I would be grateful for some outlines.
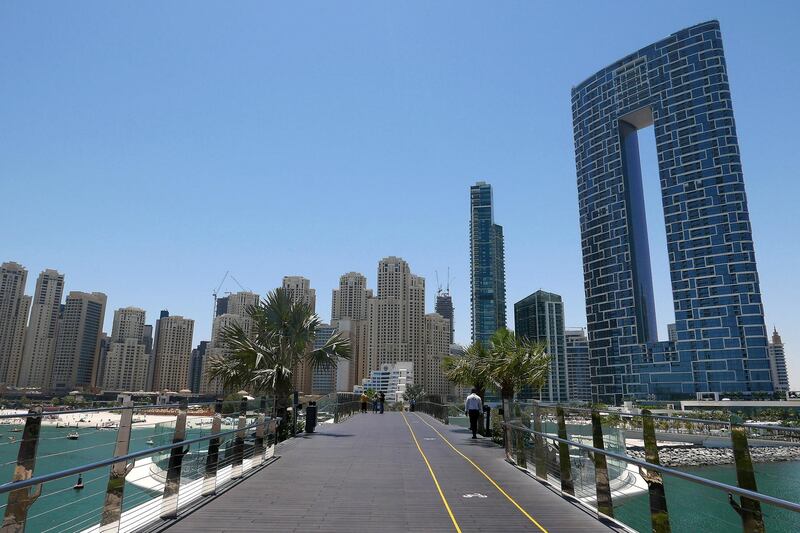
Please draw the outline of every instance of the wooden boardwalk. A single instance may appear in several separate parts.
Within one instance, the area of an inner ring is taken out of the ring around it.
[[[387,412],[383,415],[375,414],[357,415],[341,424],[323,424],[314,435],[299,438],[283,449],[279,460],[173,524],[169,533],[251,532],[255,531],[296,532],[478,532],[539,531],[556,533],[616,531],[579,507],[505,462],[502,450],[485,439],[471,440],[465,428],[444,425],[424,414]]]

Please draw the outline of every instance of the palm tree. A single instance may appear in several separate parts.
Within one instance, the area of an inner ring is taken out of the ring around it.
[[[486,387],[490,384],[489,377],[484,361],[488,356],[488,351],[482,343],[478,342],[470,345],[462,356],[449,356],[444,358],[443,363],[444,376],[450,381],[459,385],[475,388],[477,393],[483,401],[485,395]]]
[[[529,386],[535,389],[540,389],[546,382],[549,373],[550,363],[550,357],[546,352],[546,343],[531,341],[505,328],[500,328],[491,337],[486,357],[482,360],[482,369],[488,377],[489,381],[500,390],[504,411],[504,417],[507,421],[510,415],[507,403],[513,400],[515,393],[524,386]]]
[[[403,399],[406,401],[417,401],[423,398],[425,394],[422,384],[413,384],[408,386],[403,394]]]
[[[286,400],[293,390],[292,380],[293,372],[300,365],[307,364],[313,369],[334,370],[339,359],[350,359],[350,341],[336,332],[321,348],[313,349],[314,338],[321,321],[308,305],[293,301],[285,289],[278,289],[269,293],[265,299],[247,310],[250,321],[249,334],[242,326],[237,324],[224,328],[220,335],[228,351],[227,355],[210,359],[206,378],[210,381],[218,377],[226,389],[245,389],[254,394],[272,395],[273,399],[273,413],[277,413],[277,404]]]

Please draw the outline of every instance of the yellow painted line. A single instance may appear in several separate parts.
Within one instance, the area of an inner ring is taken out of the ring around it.
[[[443,435],[433,426],[416,413],[414,413],[420,421],[421,421],[436,432],[443,441],[454,451],[468,462],[479,472],[526,517],[544,533],[548,533],[548,531],[526,511],[483,470],[473,461],[459,450]]]
[[[443,503],[457,532],[462,533],[462,532],[455,518],[447,500],[444,495],[440,485],[428,459],[422,449],[413,430],[410,425],[404,413],[401,413],[404,421],[409,430],[419,452],[423,459],[434,482]]]

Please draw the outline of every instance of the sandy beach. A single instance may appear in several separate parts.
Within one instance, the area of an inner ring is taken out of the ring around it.
[[[121,414],[114,412],[106,411],[88,413],[66,414],[44,413],[42,424],[48,426],[83,428],[93,428],[108,427],[113,430],[118,427]],[[134,413],[134,428],[147,428],[163,422],[174,421],[176,415],[158,415]],[[207,416],[190,416],[187,420],[187,427],[191,428],[210,425],[212,418]],[[20,426],[24,424],[24,418],[5,418],[0,420],[0,425],[9,425]],[[27,410],[0,410],[0,415],[21,414],[26,414]]]

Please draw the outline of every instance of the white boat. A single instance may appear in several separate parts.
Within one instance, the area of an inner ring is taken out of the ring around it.
[[[78,440],[79,438],[79,433],[77,432],[71,432],[67,434],[66,438],[70,440]]]
[[[154,443],[153,439],[148,439],[146,442],[147,445],[154,445]]]

